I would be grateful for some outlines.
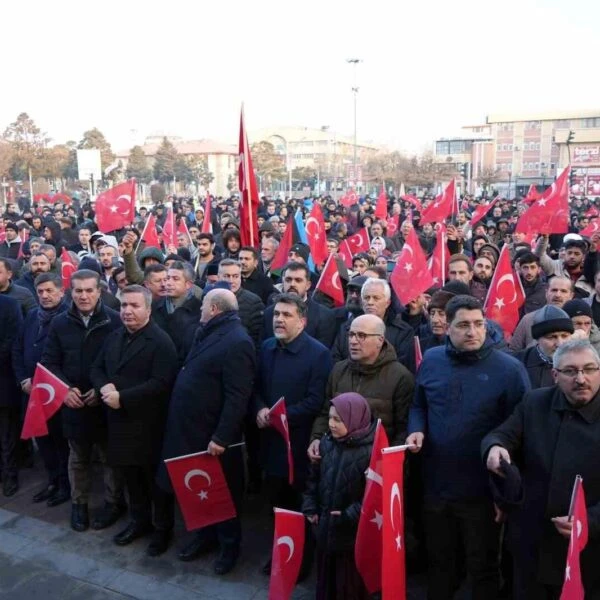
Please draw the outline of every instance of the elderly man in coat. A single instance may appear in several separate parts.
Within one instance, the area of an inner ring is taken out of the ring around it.
[[[241,441],[244,421],[253,389],[256,367],[256,360],[254,344],[240,321],[236,297],[230,290],[214,289],[203,297],[200,321],[201,325],[194,340],[192,347],[178,376],[171,397],[163,450],[163,460],[207,450],[212,455],[220,455],[223,469],[236,509],[239,514],[244,485],[244,473],[242,453],[239,447],[227,448]],[[216,574],[225,574],[232,570],[238,558],[241,539],[241,521],[238,517],[199,530],[193,540],[178,554],[181,560],[190,561],[220,545],[220,554],[214,566]],[[167,491],[173,490],[163,463],[158,472],[158,483]]]
[[[566,557],[572,522],[568,516],[572,490],[576,475],[583,477],[588,512],[589,540],[581,556],[582,577],[587,598],[600,598],[600,448],[600,357],[587,340],[572,340],[559,347],[553,357],[555,386],[530,391],[507,420],[483,439],[481,449],[489,470],[498,475],[505,474],[513,460],[519,468],[522,485],[522,499],[519,504],[518,494],[511,494],[508,516],[508,539],[514,562],[514,600],[559,599],[565,573]],[[499,495],[507,495],[500,482]]]
[[[114,543],[123,546],[152,531],[153,520],[155,530],[146,554],[156,556],[166,551],[173,527],[173,497],[155,485],[155,473],[161,450],[169,397],[177,372],[178,364],[175,346],[168,334],[150,320],[152,296],[147,288],[137,285],[130,285],[121,290],[121,303],[120,314],[123,326],[110,333],[90,372],[90,379],[107,409],[108,440],[107,461],[121,474],[129,494],[131,522],[125,529],[114,537]],[[154,509],[154,521],[152,517],[152,505]]]

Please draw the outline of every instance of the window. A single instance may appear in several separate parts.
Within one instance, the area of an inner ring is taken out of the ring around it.
[[[554,125],[556,129],[566,129],[570,127],[570,120],[564,119],[560,119],[562,120],[557,120]]]
[[[508,150],[511,151],[513,150],[513,144],[508,144]]]
[[[436,154],[441,155],[446,155],[450,154],[449,146],[449,142],[447,141],[437,141],[436,144]]]
[[[600,117],[595,117],[597,118],[592,118],[582,119],[582,127],[587,128],[591,128],[600,127]]]
[[[541,145],[538,141],[535,145],[535,150],[538,151],[540,150],[541,146]]]
[[[528,129],[539,129],[541,126],[541,121],[528,121],[530,122],[526,122],[525,128]]]

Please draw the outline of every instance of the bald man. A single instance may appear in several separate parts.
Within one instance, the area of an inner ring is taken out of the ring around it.
[[[239,317],[236,297],[230,290],[214,289],[204,296],[201,309],[200,326],[174,386],[170,401],[163,453],[164,459],[205,451],[214,456],[219,456],[236,509],[239,514],[244,485],[244,470],[240,446],[228,448],[242,441],[242,429],[253,387],[256,369],[256,362],[254,345]],[[188,561],[219,547],[220,553],[214,565],[215,574],[223,575],[232,570],[237,561],[241,539],[241,525],[238,517],[195,531],[194,539],[179,552],[179,560]],[[164,463],[158,474],[159,485],[168,491],[173,491]]]

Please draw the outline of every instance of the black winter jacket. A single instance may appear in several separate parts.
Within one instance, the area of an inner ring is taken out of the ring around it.
[[[254,343],[257,350],[259,350],[262,339],[263,319],[265,307],[260,298],[255,294],[241,287],[235,294],[238,302],[240,319]]]
[[[376,425],[374,421],[369,431],[365,436],[355,439],[351,437],[347,440],[337,441],[329,434],[322,438],[319,450],[322,457],[320,463],[313,465],[311,474],[303,500],[302,512],[308,516],[318,514],[320,519],[315,527],[316,540],[321,551],[328,553],[344,552],[352,549],[356,536],[365,486],[365,472],[369,465]],[[330,511],[341,511],[341,516],[331,516]]]

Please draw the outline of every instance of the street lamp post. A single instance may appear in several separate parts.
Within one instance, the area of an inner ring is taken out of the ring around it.
[[[355,183],[358,179],[357,174],[357,97],[359,89],[357,85],[357,66],[361,59],[356,58],[346,59],[346,62],[353,65],[353,85],[352,89],[353,95],[353,107],[354,111],[353,116],[354,121],[353,150],[353,166]]]

